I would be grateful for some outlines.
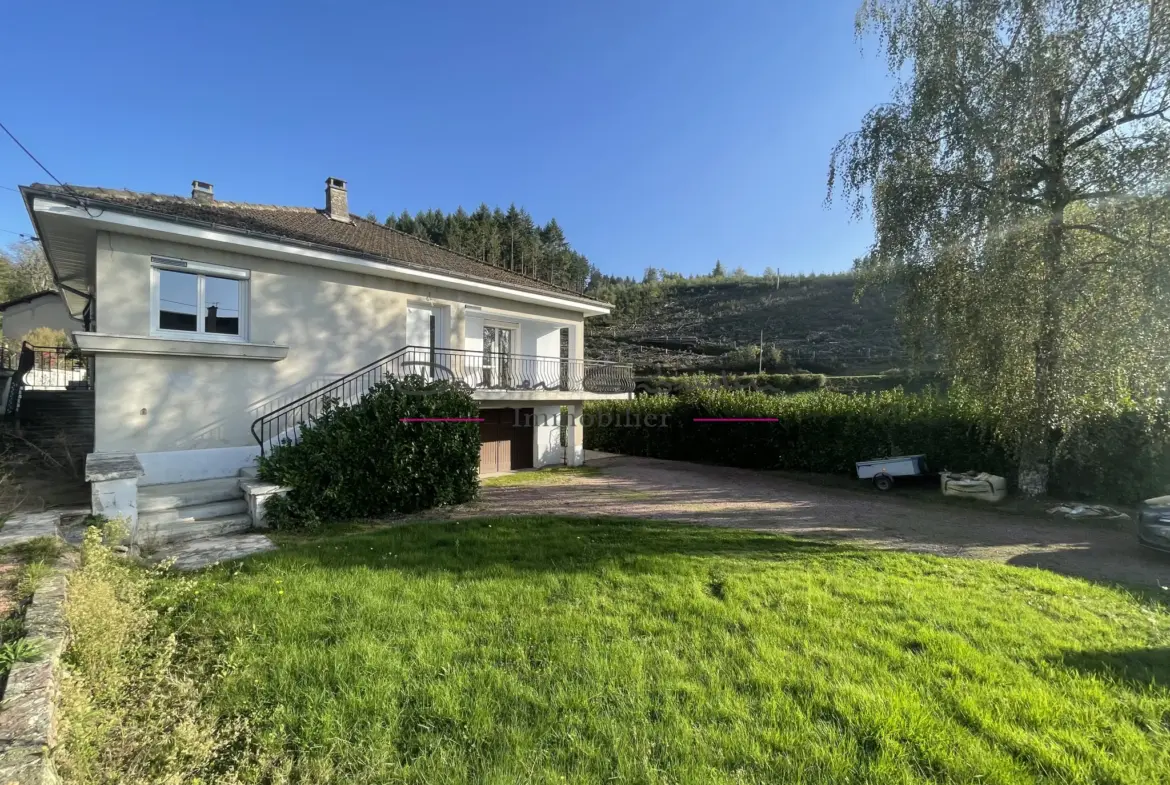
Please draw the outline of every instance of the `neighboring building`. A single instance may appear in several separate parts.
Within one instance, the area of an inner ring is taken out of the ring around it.
[[[71,334],[75,331],[83,329],[83,321],[72,317],[60,293],[56,291],[48,290],[25,296],[0,304],[0,331],[6,343],[18,347],[21,340],[31,331],[39,327],[45,327]]]
[[[582,431],[575,419],[568,425],[567,448],[560,446],[559,407],[579,416],[584,400],[629,396],[634,387],[631,368],[583,360],[583,319],[609,313],[609,304],[441,248],[348,212],[345,182],[327,180],[324,209],[216,202],[210,185],[196,182],[190,198],[90,188],[31,185],[20,189],[72,317],[90,316],[91,332],[74,326],[73,339],[82,352],[93,355],[94,453],[131,453],[143,467],[142,486],[229,477],[252,465],[260,451],[294,435],[327,394],[354,399],[381,375],[419,370],[467,382],[484,410],[482,472],[583,461]],[[536,423],[525,428],[523,414],[535,413]]]

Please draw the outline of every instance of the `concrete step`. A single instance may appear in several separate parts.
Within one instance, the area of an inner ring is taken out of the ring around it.
[[[181,483],[140,486],[138,492],[138,509],[140,514],[243,498],[238,476]]]
[[[140,519],[139,532],[142,543],[147,547],[158,547],[175,543],[188,542],[247,532],[252,523],[250,516],[245,512],[241,514],[234,514],[196,520],[178,520],[152,524],[144,527]]]
[[[156,561],[172,561],[172,568],[178,570],[191,570],[198,569],[227,560],[243,558],[256,554],[274,550],[276,546],[264,535],[253,533],[248,534],[234,534],[169,545],[160,549],[154,556]]]
[[[247,514],[248,508],[247,502],[241,495],[239,498],[208,503],[161,510],[144,513],[140,512],[138,517],[140,530],[143,526],[151,527],[166,523],[198,521],[243,513]]]
[[[239,470],[239,477],[248,480],[254,480],[258,478],[258,469],[254,467],[246,467]]]

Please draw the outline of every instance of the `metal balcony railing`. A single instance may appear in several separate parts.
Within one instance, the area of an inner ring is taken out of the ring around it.
[[[24,374],[21,383],[24,388],[30,390],[91,390],[93,375],[93,357],[80,354],[77,349],[70,347],[43,347],[33,346],[25,342],[22,346],[22,355],[27,358],[27,353],[31,351],[32,355],[31,365]],[[24,366],[29,360],[25,359],[20,366]]]
[[[356,402],[377,384],[390,378],[415,374],[431,379],[457,382],[473,390],[526,391],[579,391],[595,393],[632,393],[635,387],[632,365],[599,361],[414,346],[409,346],[382,358],[264,415],[253,422],[251,430],[263,453],[268,447],[285,440],[296,443],[300,427],[319,416],[328,401],[335,400],[345,404]]]

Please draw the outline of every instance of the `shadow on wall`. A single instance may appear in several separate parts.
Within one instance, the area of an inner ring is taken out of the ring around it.
[[[254,420],[402,347],[405,340],[405,305],[412,295],[371,291],[360,286],[361,281],[382,282],[348,273],[312,268],[313,278],[277,273],[256,271],[251,299],[250,338],[251,342],[290,345],[290,355],[282,361],[164,359],[147,367],[131,401],[124,401],[132,427],[124,429],[130,439],[146,439],[153,449],[190,449],[253,445],[254,441],[249,429]],[[130,308],[137,292],[129,288],[113,288],[101,301],[102,309]],[[137,417],[139,408],[147,410],[144,417]]]
[[[257,419],[317,390],[342,377],[345,374],[329,374],[316,376],[280,391],[247,407],[248,421],[249,425]],[[235,435],[228,433],[229,419],[221,418],[194,432],[188,437],[178,439],[176,443],[177,449],[194,449],[221,446]]]

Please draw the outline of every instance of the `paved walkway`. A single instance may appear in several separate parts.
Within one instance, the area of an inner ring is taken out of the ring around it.
[[[1155,587],[1170,587],[1170,556],[1140,548],[1128,524],[1123,531],[1101,524],[1032,517],[881,495],[875,491],[820,487],[765,472],[621,456],[590,460],[601,472],[595,476],[566,476],[560,484],[522,485],[484,488],[479,501],[458,508],[435,511],[442,518],[494,515],[609,515],[673,520],[850,541],[867,546],[998,561],[1020,566],[1035,566],[1092,579]]]

